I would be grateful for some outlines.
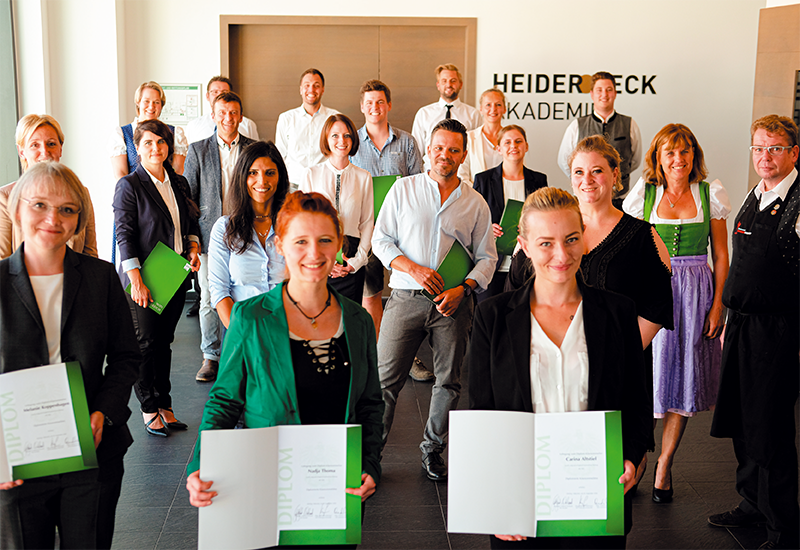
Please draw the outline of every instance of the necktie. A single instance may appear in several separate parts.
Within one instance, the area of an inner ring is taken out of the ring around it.
[[[445,117],[445,119],[451,119],[451,110],[453,106],[452,104],[447,104],[446,107],[447,111]]]
[[[336,174],[336,181],[335,204],[336,212],[340,212],[340,198],[341,178],[341,174]]]

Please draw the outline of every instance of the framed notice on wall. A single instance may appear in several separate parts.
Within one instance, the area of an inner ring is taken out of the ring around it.
[[[166,96],[166,102],[163,108],[160,120],[168,124],[175,125],[185,125],[201,115],[202,84],[161,84]]]

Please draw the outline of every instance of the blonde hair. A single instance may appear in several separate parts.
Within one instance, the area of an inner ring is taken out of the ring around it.
[[[576,156],[580,153],[597,153],[604,157],[612,170],[619,169],[613,188],[616,191],[622,191],[621,174],[621,156],[613,146],[602,136],[598,135],[586,137],[579,142],[568,158],[568,162],[570,169]]]
[[[792,119],[784,116],[780,116],[775,114],[771,114],[760,118],[753,122],[751,129],[751,141],[753,136],[758,129],[762,129],[771,134],[785,135],[788,139],[792,147],[798,145],[798,127]]]
[[[8,202],[8,212],[12,214],[13,222],[18,224],[17,215],[20,201],[23,193],[30,187],[40,184],[63,195],[68,196],[75,201],[80,209],[78,216],[78,222],[75,232],[77,234],[84,230],[88,222],[88,213],[90,209],[91,199],[88,191],[73,171],[61,163],[53,161],[43,161],[35,164],[20,177],[10,194]]]
[[[139,114],[139,109],[138,105],[141,99],[144,89],[152,89],[159,93],[160,100],[163,108],[166,102],[166,98],[165,93],[163,89],[157,82],[152,81],[148,81],[143,83],[136,89],[134,97],[135,107],[137,117]]]
[[[479,99],[478,105],[480,106],[483,101],[485,96],[492,93],[499,94],[501,97],[504,105],[506,101],[505,94],[501,90],[495,87],[483,91]],[[460,79],[460,74],[459,77]]]
[[[453,64],[442,64],[437,67],[435,71],[437,81],[439,77],[441,72],[446,70],[456,72],[458,77],[459,81],[463,82],[462,76],[458,67]]]
[[[28,114],[20,119],[16,127],[15,138],[16,143],[19,148],[23,148],[34,132],[43,125],[48,125],[52,127],[56,133],[61,145],[63,145],[65,138],[60,125],[54,117],[46,114]],[[21,156],[20,161],[24,172],[28,169],[27,160]]]
[[[573,195],[559,188],[551,187],[545,187],[537,190],[529,195],[525,200],[520,217],[519,226],[519,232],[523,239],[528,239],[528,215],[534,212],[551,212],[556,211],[571,210],[577,213],[580,222],[581,232],[583,232],[584,224],[578,201]]]

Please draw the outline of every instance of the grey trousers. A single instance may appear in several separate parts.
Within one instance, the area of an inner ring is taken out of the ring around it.
[[[398,396],[406,381],[416,353],[425,337],[429,336],[433,354],[433,369],[435,380],[432,390],[429,414],[420,448],[424,455],[432,451],[441,453],[445,448],[448,429],[448,412],[457,407],[461,389],[460,378],[462,361],[465,354],[471,328],[474,305],[472,298],[465,297],[454,315],[446,317],[437,312],[435,305],[418,291],[393,289],[385,309],[378,344],[378,358],[381,387],[385,405],[383,442],[386,443],[392,425]]]

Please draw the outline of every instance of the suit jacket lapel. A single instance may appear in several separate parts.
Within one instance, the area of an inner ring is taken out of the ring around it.
[[[61,331],[64,335],[65,326],[71,310],[75,302],[75,299],[81,282],[82,276],[80,269],[80,258],[79,254],[75,253],[68,248],[66,252],[64,263],[64,273],[62,303],[61,320]]]
[[[280,381],[285,383],[286,387],[278,390],[275,394],[286,397],[286,411],[296,411],[299,419],[299,410],[296,395],[296,388],[286,315],[283,310],[282,291],[283,285],[279,285],[275,289],[262,295],[263,299],[262,306],[265,311],[264,327],[259,332],[260,338],[254,338],[251,345],[259,347],[266,343],[269,347],[270,357],[275,357],[281,367],[274,370],[271,376],[274,384]],[[262,338],[267,335],[266,342]],[[276,375],[281,372],[281,376]]]
[[[518,386],[522,394],[524,411],[533,412],[531,390],[530,367],[530,345],[531,335],[530,304],[529,299],[532,282],[530,282],[515,292],[515,296],[509,301],[508,306],[509,311],[505,317],[506,323],[506,333],[510,336],[512,354]]]
[[[171,222],[172,218],[168,208],[161,195],[149,175],[141,164],[139,164],[136,169],[136,173],[139,178],[141,185],[150,196],[154,203],[160,208],[167,219]]]
[[[10,264],[9,269],[10,281],[21,302],[33,318],[40,329],[43,336],[45,333],[44,326],[34,292],[26,269],[24,263],[24,242],[9,259]]]
[[[534,176],[533,172],[525,167],[523,167],[524,181],[525,192],[526,196],[530,194],[535,191]]]
[[[222,186],[223,184],[221,176],[221,159],[217,139],[218,135],[216,129],[209,139],[208,145],[210,148],[210,167],[202,167],[205,169],[210,168],[213,179],[209,179],[210,189],[216,189],[218,195],[217,198],[222,204]]]
[[[583,296],[584,316],[584,328],[589,359],[588,407],[593,410],[598,400],[600,383],[605,357],[607,341],[606,340],[607,312],[594,301],[593,289],[587,288],[581,281],[579,276],[579,286]]]

